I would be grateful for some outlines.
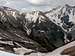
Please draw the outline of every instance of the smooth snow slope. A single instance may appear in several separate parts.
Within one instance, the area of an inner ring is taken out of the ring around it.
[[[18,55],[6,52],[2,51],[0,51],[0,56],[18,56]]]

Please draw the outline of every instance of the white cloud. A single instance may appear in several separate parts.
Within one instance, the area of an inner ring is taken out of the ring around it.
[[[25,0],[32,4],[37,5],[44,5],[45,3],[45,5],[49,4],[50,0]]]
[[[3,4],[7,3],[7,0],[0,0],[0,6],[5,5]]]
[[[0,0],[0,6],[4,5],[5,6],[6,6],[20,10],[20,9],[25,8],[24,10],[34,10],[32,9],[41,10],[48,10],[49,8],[56,7],[60,5],[63,5],[67,3],[68,4],[75,5],[75,0]]]

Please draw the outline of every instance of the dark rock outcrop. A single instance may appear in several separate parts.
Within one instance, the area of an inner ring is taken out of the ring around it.
[[[75,46],[73,46],[71,47],[66,49],[60,54],[65,55],[75,56]]]

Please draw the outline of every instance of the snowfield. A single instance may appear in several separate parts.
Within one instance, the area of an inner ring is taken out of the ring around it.
[[[8,53],[9,52],[0,51],[0,56],[18,56],[16,54]]]

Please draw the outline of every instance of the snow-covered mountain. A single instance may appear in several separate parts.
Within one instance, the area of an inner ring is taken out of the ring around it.
[[[10,48],[10,51],[8,52],[12,51],[14,53],[18,53],[15,50],[17,50],[19,48],[26,48],[36,50],[34,51],[47,52],[52,51],[57,48],[64,45],[66,40],[68,43],[69,41],[74,40],[73,36],[71,36],[68,38],[67,39],[68,34],[69,36],[71,32],[72,35],[72,31],[74,32],[75,23],[74,19],[75,15],[75,6],[72,6],[66,5],[62,7],[60,6],[59,6],[55,8],[54,8],[51,10],[45,12],[41,11],[23,12],[19,11],[18,10],[3,6],[0,7],[0,31],[1,29],[0,33],[1,39],[0,43],[5,50],[3,51],[7,51],[8,49],[9,48],[5,48],[4,45],[7,46],[11,47]],[[17,48],[14,50],[15,46]],[[66,34],[67,36],[65,36]]]
[[[66,5],[62,7],[63,6],[58,6],[58,7],[51,9],[53,10],[49,9],[51,10],[45,12],[41,11],[33,11],[26,14],[26,18],[30,18],[27,20],[31,21],[35,21],[33,22],[37,21],[38,16],[39,17],[39,21],[43,19],[40,18],[47,16],[46,17],[57,25],[61,27],[65,32],[67,32],[71,31],[72,25],[75,24],[75,18],[74,20],[75,14],[75,6],[71,6],[67,4]],[[69,17],[68,20],[68,21],[65,19],[62,19],[64,17]],[[64,20],[67,22],[64,23]],[[67,23],[66,25],[65,23]],[[65,24],[64,26],[63,24]],[[46,18],[46,20],[47,20],[47,19]],[[62,21],[63,21],[63,22],[62,23]],[[69,24],[70,24],[70,25],[69,26]]]
[[[62,27],[63,24],[64,24],[64,22],[62,22],[62,19],[63,17],[70,17],[68,18],[68,21],[65,22],[66,23],[66,22],[72,22],[72,24],[75,24],[75,20],[74,17],[75,17],[75,6],[71,6],[66,4],[65,6],[62,7],[60,6],[57,7],[57,8],[54,8],[52,10],[45,12],[46,15],[47,15],[47,17],[49,17],[51,21],[53,21],[55,24],[59,25],[62,29],[67,32],[67,30],[69,31],[72,31],[70,29],[72,26],[67,28],[63,28],[64,26]],[[67,25],[65,25],[65,27],[67,27],[68,26],[68,24]],[[63,19],[66,20],[66,19]],[[66,30],[66,29],[68,29]],[[69,26],[70,26],[70,25]]]
[[[62,28],[62,29],[65,33],[66,34],[70,33],[70,32],[75,30],[74,28],[75,26],[75,18],[74,20],[75,14],[75,6],[71,6],[67,4],[66,5],[62,7],[63,6],[58,6],[58,7],[51,9],[53,10],[49,9],[51,10],[45,12],[41,11],[33,11],[26,14],[26,18],[29,22],[33,22],[36,23],[38,19],[38,21],[39,23],[47,21],[47,20],[52,22],[61,28]],[[30,27],[29,26],[29,28],[30,28]],[[29,30],[29,32],[30,32],[30,31]],[[65,39],[66,39],[66,38],[65,37]]]

